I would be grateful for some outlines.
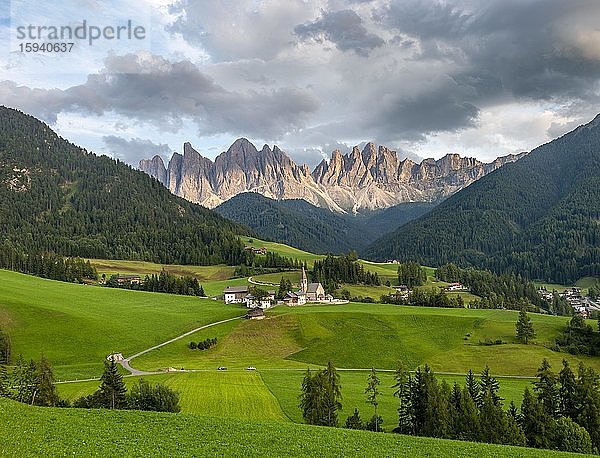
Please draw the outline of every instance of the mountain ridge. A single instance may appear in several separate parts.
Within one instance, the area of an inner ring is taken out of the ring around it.
[[[522,160],[507,165],[484,177],[450,197],[426,215],[405,225],[376,241],[365,250],[364,254],[372,259],[391,257],[413,260],[435,266],[449,262],[493,270],[499,272],[513,272],[532,278],[567,284],[581,277],[600,275],[600,154],[600,114],[590,122],[554,140],[536,148]]]
[[[98,156],[61,138],[46,124],[29,115],[7,107],[0,107],[0,244],[4,244],[6,251],[37,252],[51,251],[65,256],[141,260],[164,263],[195,264],[237,264],[245,260],[246,254],[239,236],[253,234],[250,230],[224,218],[214,212],[172,194],[156,181],[120,161],[104,156]]]
[[[202,156],[189,142],[184,143],[183,154],[174,153],[166,167],[160,155],[140,162],[139,169],[154,177],[175,194],[193,202],[212,208],[243,192],[255,192],[276,200],[302,199],[314,205],[342,213],[349,213],[386,208],[405,202],[431,202],[440,200],[469,185],[483,176],[507,163],[516,161],[528,153],[513,154],[500,157],[489,163],[484,163],[474,158],[464,158],[457,154],[448,154],[438,160],[426,159],[418,163],[407,158],[401,160],[396,152],[382,145],[378,146],[369,141],[362,150],[355,146],[349,153],[342,154],[340,150],[334,150],[329,160],[324,159],[311,171],[306,164],[299,166],[276,145],[272,148],[265,144],[260,151],[245,138],[239,138],[213,161]]]

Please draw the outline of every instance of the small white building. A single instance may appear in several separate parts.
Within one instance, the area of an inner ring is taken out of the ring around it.
[[[122,353],[112,353],[107,356],[107,360],[109,361],[116,362],[124,361],[125,358],[123,357]]]
[[[249,289],[248,286],[229,286],[224,289],[224,301],[226,304],[239,303],[244,303],[249,293]]]
[[[283,300],[286,304],[291,306],[300,305],[305,305],[306,303],[306,295],[301,291],[294,292],[290,291],[286,294],[286,295]]]

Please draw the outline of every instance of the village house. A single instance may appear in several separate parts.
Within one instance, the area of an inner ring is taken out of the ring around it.
[[[396,292],[395,291],[395,296],[398,298],[403,299],[407,299],[409,295],[410,291],[410,289],[405,285],[399,285],[394,287]]]
[[[453,283],[451,283],[447,286],[447,290],[450,291],[456,291],[464,289],[464,287],[461,283],[457,282]]]
[[[139,275],[117,275],[117,283],[120,284],[130,283],[131,284],[139,284],[141,283],[141,279]]]
[[[269,290],[266,296],[260,299],[256,297],[251,293],[246,296],[244,300],[248,308],[255,308],[257,307],[263,309],[269,308],[275,304],[275,290]]]
[[[306,304],[306,295],[302,292],[301,291],[295,292],[289,291],[286,295],[283,300],[285,304],[291,306],[302,305]]]
[[[248,294],[249,294],[249,290],[248,286],[229,286],[224,289],[223,295],[224,293],[224,300],[226,304],[239,303],[244,303]]]
[[[112,353],[107,356],[107,360],[113,362],[117,362],[124,361],[125,358],[123,357],[122,353]]]
[[[255,319],[259,320],[265,318],[264,310],[260,308],[253,308],[248,311],[246,315],[246,319]]]
[[[250,251],[258,255],[265,255],[267,251],[266,247],[259,247],[246,246],[245,249],[246,251]]]

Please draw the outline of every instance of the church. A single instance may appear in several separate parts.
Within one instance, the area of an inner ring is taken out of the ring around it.
[[[302,274],[300,288],[297,292],[289,291],[283,299],[286,304],[291,305],[303,305],[308,302],[333,302],[333,296],[329,294],[325,294],[324,288],[321,283],[308,283],[307,275],[304,268],[302,268]]]
[[[312,302],[325,301],[326,297],[324,289],[321,283],[308,283],[307,276],[303,267],[302,272],[301,287],[300,292],[305,294],[307,302]]]

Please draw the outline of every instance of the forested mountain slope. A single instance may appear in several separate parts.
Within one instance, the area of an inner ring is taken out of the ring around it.
[[[519,273],[531,278],[545,279],[563,283],[571,282],[582,276],[600,274],[600,114],[591,122],[549,143],[539,147],[517,162],[508,164],[477,181],[448,199],[426,215],[407,224],[375,242],[364,253],[375,260],[391,257],[415,260],[428,265],[437,265],[452,262],[465,266],[477,266],[501,272],[509,271]]]
[[[59,137],[45,124],[32,117],[10,108],[0,107],[0,242],[24,251],[53,251],[64,255],[99,258],[140,259],[166,263],[190,263],[195,264],[238,263],[246,256],[237,234],[247,234],[249,230],[229,221],[209,210],[173,195],[157,181],[123,163],[104,156],[100,157],[78,147]]]
[[[435,204],[426,202],[403,203],[386,209],[355,215],[337,213],[325,208],[319,208],[301,199],[276,200],[265,197],[257,193],[241,193],[216,207],[215,211],[223,216],[250,227],[262,238],[275,240],[303,250],[321,254],[330,253],[346,253],[351,250],[362,250],[371,242],[402,224],[423,214],[433,208]]]

